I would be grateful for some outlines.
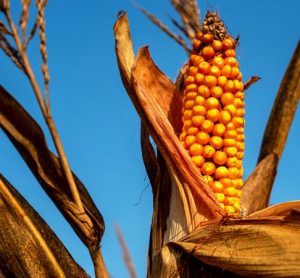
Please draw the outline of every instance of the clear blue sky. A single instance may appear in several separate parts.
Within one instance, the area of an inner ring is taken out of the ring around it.
[[[106,223],[106,230],[102,243],[103,254],[112,277],[128,277],[114,230],[114,225],[119,224],[131,252],[139,277],[145,277],[148,245],[152,208],[152,200],[151,191],[141,157],[139,138],[139,119],[122,85],[119,75],[114,50],[113,26],[118,10],[127,11],[130,23],[135,52],[141,46],[150,45],[150,51],[155,62],[173,81],[180,67],[187,58],[184,51],[132,6],[129,0],[117,1],[66,1],[50,1],[46,12],[48,53],[51,79],[50,93],[53,113],[72,168],[85,184],[103,215]],[[199,1],[203,16],[207,9],[217,9],[233,36],[240,34],[240,46],[238,54],[244,81],[252,75],[259,75],[263,79],[247,92],[246,103],[246,153],[244,161],[245,177],[249,175],[255,166],[265,125],[281,80],[299,38],[300,13],[300,1],[295,0],[275,1],[245,1],[229,0],[225,1]],[[86,249],[42,190],[20,157],[3,133],[0,131],[0,171],[14,185],[42,216],[62,240],[77,262],[93,276],[93,266]],[[300,190],[298,178],[300,150],[299,141],[300,114],[298,109],[280,165],[271,201],[274,204],[290,200],[300,199]],[[0,83],[16,97],[32,114],[40,124],[44,125],[32,91],[26,79],[1,52],[0,57]],[[168,22],[167,14],[178,18],[168,0],[153,1],[139,0],[141,6]],[[40,66],[40,59],[37,44],[32,44],[29,51],[34,68],[38,73]]]

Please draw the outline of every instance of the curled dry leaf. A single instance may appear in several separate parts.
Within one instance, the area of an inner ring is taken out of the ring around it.
[[[262,160],[248,178],[245,183],[242,189],[241,206],[243,215],[247,215],[259,210],[266,208],[269,204],[270,197],[273,185],[276,175],[277,171],[278,159],[278,155],[274,153],[271,153]]]
[[[80,277],[89,277],[74,260],[61,242],[50,228],[38,214],[11,184],[0,174],[0,243],[0,277]]]
[[[91,252],[98,250],[100,241],[104,231],[104,222],[101,214],[95,205],[87,190],[78,178],[74,175],[75,180],[78,188],[84,205],[85,213],[81,213],[73,201],[68,185],[62,171],[58,158],[48,149],[43,132],[39,126],[35,121],[19,103],[0,85],[0,125],[23,158],[45,191],[68,221],[82,241],[86,244]]]
[[[206,229],[202,229],[194,232],[189,235],[180,242],[172,243],[181,248],[189,254],[205,263],[228,270],[243,276],[260,277],[300,277],[300,242],[299,237],[300,221],[280,221],[265,219],[242,220],[228,221],[221,225],[217,224]]]

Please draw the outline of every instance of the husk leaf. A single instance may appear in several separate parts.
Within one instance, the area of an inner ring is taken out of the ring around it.
[[[217,267],[225,269],[243,276],[252,277],[300,277],[300,241],[299,237],[300,221],[294,221],[274,220],[266,218],[262,219],[228,221],[222,224],[211,225],[205,229],[201,229],[190,234],[180,242],[174,242],[173,244],[182,248],[185,252],[207,264]]]
[[[298,200],[294,200],[296,201],[292,201],[286,202],[271,206],[262,210],[255,212],[246,217],[248,218],[246,219],[255,218],[263,218],[267,217],[270,218],[285,219],[289,219],[293,220],[293,219],[297,214],[300,215],[299,211],[300,209],[300,201]]]

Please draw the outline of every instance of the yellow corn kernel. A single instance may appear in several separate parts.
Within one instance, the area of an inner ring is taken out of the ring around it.
[[[215,152],[215,148],[213,146],[209,145],[205,145],[204,148],[203,152],[203,156],[206,158],[212,158],[214,156]]]
[[[204,150],[203,146],[197,143],[195,143],[191,145],[189,150],[190,154],[194,156],[198,156],[202,154],[203,152],[203,148]]]
[[[188,147],[189,147],[196,142],[196,137],[193,135],[188,135],[190,136],[186,136],[185,141],[185,142],[187,146]]]
[[[217,122],[219,118],[219,110],[215,108],[213,108],[208,110],[207,110],[206,114],[206,118],[209,120],[214,121],[212,122]]]
[[[211,87],[210,90],[210,95],[215,98],[220,99],[223,93],[223,91],[222,87],[218,86],[213,86],[215,87]]]
[[[203,122],[205,119],[205,117],[200,115],[195,115],[197,116],[193,116],[191,119],[193,125],[197,127],[200,127]]]
[[[201,168],[201,173],[204,175],[213,175],[215,171],[216,168],[214,163],[210,162],[207,162],[203,163],[203,164]]]
[[[212,188],[213,192],[218,193],[222,193],[224,188],[223,184],[218,181],[214,181],[213,184]]]
[[[201,125],[201,130],[205,132],[209,133],[213,130],[214,124],[211,120],[204,120],[202,124]]]
[[[221,151],[216,151],[213,157],[213,161],[218,165],[222,165],[226,163],[227,159],[227,156],[225,152]]]
[[[235,197],[237,192],[237,189],[233,187],[228,187],[226,188],[225,188],[223,192],[225,196],[231,197]]]
[[[215,174],[215,178],[218,180],[223,178],[227,178],[228,174],[228,170],[227,168],[223,166],[218,166],[220,167],[216,168]]]
[[[217,123],[216,125],[215,123],[213,130],[212,129],[212,134],[216,136],[223,136],[224,132],[225,134],[226,129],[225,125],[221,123]]]
[[[212,176],[208,175],[204,175],[203,178],[206,183],[211,187],[213,186],[213,184],[214,180],[213,180]]]
[[[196,156],[192,156],[192,159],[196,166],[200,168],[205,161],[204,157],[201,155],[194,155]]]
[[[214,147],[216,149],[220,149],[223,145],[223,139],[219,136],[212,136],[210,139],[210,145]]]
[[[225,209],[228,215],[233,215],[235,212],[235,208],[232,206],[226,206],[225,204]]]
[[[204,145],[208,144],[210,140],[210,136],[207,132],[201,131],[200,131],[196,134],[195,141],[196,141],[200,144]]]
[[[222,193],[215,193],[215,196],[218,201],[222,206],[223,204],[221,203],[223,203],[225,199],[225,195]]]

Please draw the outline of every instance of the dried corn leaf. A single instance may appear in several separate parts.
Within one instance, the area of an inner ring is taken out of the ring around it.
[[[84,205],[85,213],[81,213],[73,201],[66,179],[65,179],[58,159],[54,154],[49,151],[41,128],[19,103],[0,85],[0,125],[23,158],[45,191],[68,221],[82,241],[88,246],[91,252],[98,247],[104,231],[104,222],[102,217],[86,189],[79,179],[74,175],[75,181]]]
[[[248,219],[252,218],[257,219],[255,218],[275,217],[283,219],[292,219],[294,214],[300,209],[300,201],[298,200],[296,201],[292,201],[286,202],[271,206],[262,210],[255,212],[251,214],[247,217]]]
[[[157,189],[157,182],[159,167],[155,151],[150,141],[150,135],[145,125],[146,124],[141,123],[141,138],[140,136],[141,142],[142,154],[144,163],[152,188],[154,195],[156,195]]]
[[[156,278],[157,277],[166,277],[179,278],[183,277],[196,278],[202,277],[207,278],[229,278],[227,277],[234,278],[242,277],[238,275],[220,268],[214,267],[210,265],[204,263],[186,253],[181,249],[173,245],[169,244],[164,246],[159,254],[155,259],[151,273],[150,277]]]
[[[268,122],[267,126],[265,130],[264,137],[262,142],[261,149],[258,161],[260,161],[266,157],[269,153],[276,152],[280,158],[284,148],[292,122],[294,116],[296,112],[297,107],[300,97],[300,41],[299,41],[285,74],[282,81],[275,100]]]
[[[38,214],[30,205],[0,173],[0,267],[0,277],[89,277],[73,259],[61,242],[50,228]]]
[[[276,153],[271,153],[264,158],[256,167],[255,169],[246,181],[242,189],[241,206],[243,214],[247,215],[265,208],[269,205],[270,196],[277,171],[278,157]]]
[[[169,214],[170,193],[170,186],[171,184],[166,165],[160,153],[157,153],[157,162],[149,138],[149,132],[145,124],[142,121],[141,140],[144,163],[152,186],[154,203],[152,220],[151,231],[148,266],[148,270],[151,269],[151,265],[155,256],[163,245],[163,237],[166,226],[166,220]],[[131,69],[135,61],[130,34],[130,30],[128,20],[126,13],[121,13],[114,27],[116,52],[120,73],[122,80],[127,92],[131,92],[133,89],[130,83],[131,77]],[[139,103],[135,95],[136,94],[128,93],[135,106]]]
[[[243,220],[229,221],[220,225],[216,224],[192,233],[180,242],[173,243],[174,245],[179,246],[189,254],[205,263],[245,276],[256,277],[300,277],[300,241],[299,237],[300,221],[273,221],[267,218],[259,220]]]
[[[115,42],[115,46],[117,58],[118,65],[123,83],[127,91],[131,90],[131,86],[130,82],[131,78],[131,69],[135,62],[135,56],[133,50],[128,19],[126,13],[120,13],[119,17],[114,26]],[[135,99],[132,99],[133,95],[129,93],[129,95],[134,103]]]

